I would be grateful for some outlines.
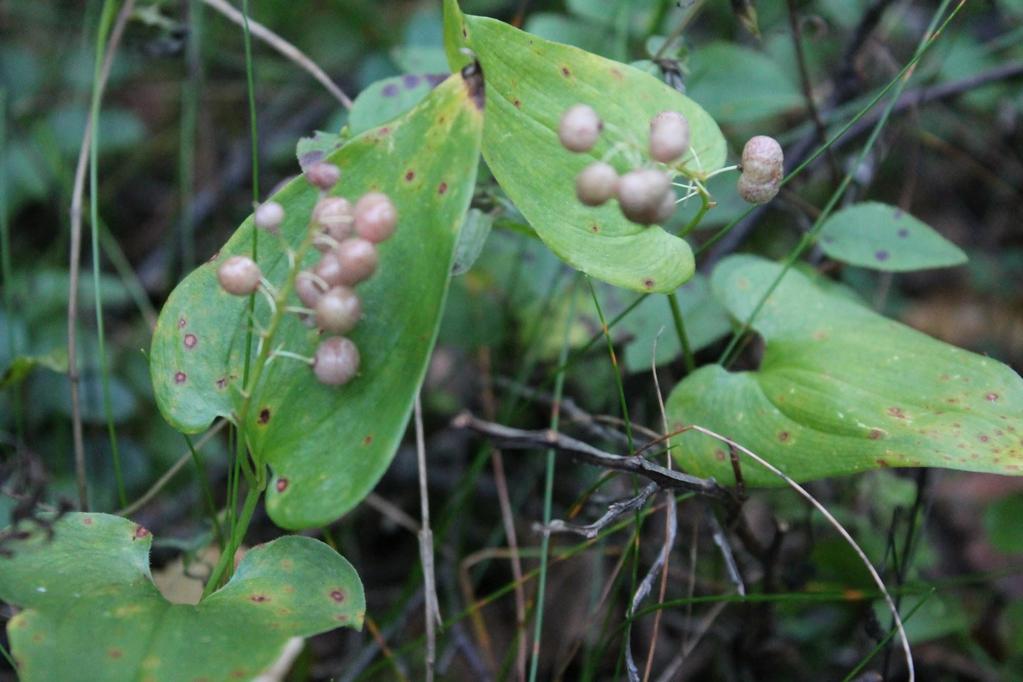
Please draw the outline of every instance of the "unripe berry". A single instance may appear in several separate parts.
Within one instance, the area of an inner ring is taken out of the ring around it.
[[[325,282],[328,288],[332,288],[349,282],[343,281],[342,272],[342,264],[340,259],[335,251],[329,251],[323,254],[319,262],[314,266],[313,271],[315,275]]]
[[[358,349],[352,341],[346,338],[335,336],[323,340],[319,346],[315,355],[312,367],[317,380],[326,385],[337,386],[347,383],[357,375],[360,362],[360,357]]]
[[[245,256],[231,256],[218,269],[218,280],[222,288],[230,294],[238,296],[249,295],[257,290],[262,275],[259,267],[252,259]]]
[[[369,192],[358,200],[355,207],[355,232],[364,239],[374,243],[381,243],[392,236],[396,228],[398,220],[397,209],[387,195],[380,192]]]
[[[285,212],[282,206],[278,202],[269,201],[262,204],[255,210],[254,217],[254,223],[257,228],[272,232],[276,232],[282,223],[285,216]]]
[[[666,195],[671,193],[671,180],[665,173],[652,169],[642,169],[628,172],[620,178],[618,189],[618,199],[623,215],[631,221],[646,225],[656,222],[664,204]]]
[[[309,166],[305,171],[305,177],[310,184],[324,191],[328,191],[334,187],[340,180],[341,171],[336,165],[324,162],[318,162]]]
[[[340,197],[325,197],[316,204],[312,216],[314,225],[321,229],[325,235],[338,242],[351,236],[354,218],[352,207],[349,201]],[[328,244],[317,243],[315,247],[322,251],[330,249]]]
[[[778,194],[780,187],[780,180],[763,183],[759,183],[752,181],[744,172],[739,178],[737,185],[739,195],[744,201],[754,204],[763,204],[772,200]]]
[[[334,253],[339,261],[341,284],[352,286],[369,278],[376,270],[379,258],[377,250],[374,244],[367,240],[359,238],[353,238],[344,241],[335,249]]]
[[[298,297],[304,306],[311,309],[315,307],[320,298],[324,294],[324,289],[317,283],[316,278],[313,273],[306,271],[302,271],[298,273],[295,282],[295,290]]]
[[[331,289],[321,296],[315,306],[315,319],[318,327],[327,331],[338,334],[345,334],[355,327],[362,315],[361,301],[356,293],[350,287],[340,286]]]
[[[762,184],[768,184],[778,182],[782,178],[784,158],[783,150],[775,139],[767,136],[755,136],[746,143],[743,150],[741,160],[741,171],[743,176],[748,178],[747,183]]]
[[[651,120],[649,140],[650,155],[654,160],[666,163],[672,163],[684,155],[690,146],[690,128],[689,123],[685,116],[678,112],[672,111],[666,111],[658,114]]]
[[[583,104],[576,104],[568,109],[561,118],[559,128],[559,138],[563,146],[568,150],[579,153],[589,151],[594,145],[603,127],[602,122],[593,108]]]
[[[582,170],[576,178],[576,194],[581,203],[591,206],[598,206],[603,204],[615,195],[618,188],[619,179],[616,170],[609,164],[602,162],[594,162]]]

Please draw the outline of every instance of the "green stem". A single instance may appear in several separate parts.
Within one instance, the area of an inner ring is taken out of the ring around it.
[[[3,291],[6,333],[9,353],[12,360],[19,354],[18,341],[15,334],[13,288],[10,237],[6,196],[7,183],[6,164],[0,163],[0,266],[3,283]],[[12,390],[11,400],[19,443],[24,441],[24,428],[20,389],[16,386]],[[6,158],[6,141],[7,95],[6,89],[0,88],[0,158]]]
[[[880,135],[911,76],[908,67],[918,61],[965,4],[965,0],[960,0],[959,4],[935,31],[941,16],[952,0],[943,0],[908,65],[903,71],[906,76],[897,78],[891,98],[882,115],[877,122],[855,161],[820,213],[811,229],[805,233],[797,245],[786,258],[781,271],[775,278],[745,321],[741,329],[734,334],[719,360],[719,364],[726,366],[734,359],[740,340],[744,338],[761,309],[799,257],[811,246],[836,205],[845,193],[855,174],[869,154]]]
[[[687,334],[685,329],[683,316],[676,292],[667,295],[676,332],[682,348],[684,355],[685,366],[688,373],[692,373],[695,369],[695,363],[693,354]]]
[[[699,224],[711,206],[711,202],[709,196],[704,192],[700,190],[701,207],[697,213],[689,222],[678,235],[680,237],[684,237],[690,234]]]
[[[529,682],[535,682],[537,678],[541,645],[548,565],[548,556],[550,540],[550,531],[544,531],[541,542],[540,562],[536,603],[535,620],[529,676]],[[556,453],[552,447],[546,454],[543,520],[545,527],[549,526],[552,516],[553,485]],[[567,356],[571,334],[572,323],[575,316],[576,292],[574,286],[570,298],[570,308],[565,327],[564,336],[560,352],[559,365],[564,365]],[[560,372],[555,379],[554,400],[549,427],[553,431],[558,430],[560,411],[558,407],[563,394],[565,372]]]
[[[232,531],[231,537],[227,547],[223,551],[204,588],[201,599],[205,599],[217,589],[229,565],[233,564],[233,558],[244,537],[249,525],[257,503],[263,490],[263,486],[257,485],[250,485],[246,495],[242,511]]]
[[[194,446],[191,439],[187,434],[182,434],[185,440],[195,466],[198,484],[203,495],[207,508],[207,512],[217,539],[218,546],[223,552],[224,546],[224,535],[217,514],[215,505],[209,484],[207,472],[202,460]]]
[[[105,347],[105,335],[100,280],[100,270],[98,173],[99,123],[101,99],[100,83],[107,38],[114,19],[117,6],[116,0],[105,0],[102,8],[95,49],[93,88],[91,103],[90,124],[91,142],[89,152],[90,220],[93,279],[99,360],[101,376],[103,405],[113,462],[114,471],[120,506],[127,506],[127,500],[121,467],[116,431],[114,427],[108,368]]]

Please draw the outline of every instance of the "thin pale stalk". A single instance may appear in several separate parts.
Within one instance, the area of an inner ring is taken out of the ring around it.
[[[414,421],[421,504],[421,524],[418,532],[420,556],[423,568],[425,625],[427,637],[426,668],[426,681],[432,682],[434,675],[434,667],[436,659],[436,625],[442,622],[437,598],[434,565],[434,551],[432,531],[430,525],[429,501],[427,480],[428,474],[426,459],[425,442],[420,394],[417,392],[414,404]]]

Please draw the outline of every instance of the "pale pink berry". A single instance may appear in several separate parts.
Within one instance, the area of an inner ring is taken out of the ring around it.
[[[689,122],[683,114],[673,111],[666,111],[658,114],[651,120],[649,140],[649,147],[651,156],[654,160],[666,163],[671,163],[677,160],[687,152],[690,146],[690,129]]]
[[[341,171],[336,165],[325,162],[318,162],[309,166],[305,171],[305,177],[310,184],[324,191],[329,191],[340,181]]]
[[[657,212],[654,222],[662,226],[669,221],[676,211],[676,196],[674,192],[669,190],[665,195]]]
[[[748,178],[747,182],[764,185],[781,181],[783,172],[784,156],[782,148],[774,138],[767,136],[755,136],[745,144],[742,154],[740,167],[743,176]]]
[[[376,246],[370,241],[359,238],[354,238],[343,241],[334,251],[340,265],[340,283],[350,286],[354,285],[369,278],[376,270],[379,258]]]
[[[285,216],[284,208],[278,203],[271,200],[260,205],[254,212],[254,223],[257,228],[272,232],[276,232],[282,223]]]
[[[324,292],[323,288],[317,281],[317,276],[310,272],[306,271],[302,271],[298,273],[295,282],[295,290],[298,297],[304,306],[311,309],[315,307],[320,298]]]
[[[620,178],[618,188],[618,199],[623,215],[630,220],[637,223],[647,225],[657,222],[665,201],[665,196],[671,193],[671,180],[665,173],[652,169],[641,169],[627,173]]]
[[[589,151],[594,145],[603,127],[603,123],[594,109],[584,104],[576,104],[568,109],[561,118],[559,128],[559,138],[563,146],[570,151],[580,153]]]
[[[778,194],[780,187],[780,180],[763,183],[758,183],[752,180],[744,172],[739,178],[737,185],[738,192],[741,198],[748,203],[757,204],[763,204],[772,200]]]
[[[609,164],[602,162],[594,162],[582,170],[576,178],[576,193],[580,202],[589,206],[600,206],[616,195],[619,179],[616,170]]]
[[[352,341],[344,337],[334,336],[323,340],[316,351],[312,367],[317,380],[326,385],[339,386],[348,383],[357,375],[360,362],[360,357],[358,349]]]
[[[319,262],[314,266],[313,271],[315,275],[325,282],[328,288],[347,283],[342,276],[342,264],[340,259],[335,251],[329,251],[323,254]]]
[[[339,286],[329,290],[320,297],[315,307],[315,319],[317,327],[336,334],[345,334],[355,327],[362,315],[361,301],[355,291],[345,286]]]
[[[380,192],[370,192],[359,199],[355,207],[355,230],[360,237],[374,243],[381,243],[392,236],[396,228],[398,220],[397,209],[387,195]]]
[[[257,290],[262,276],[259,266],[250,258],[243,256],[232,256],[221,264],[217,273],[219,283],[224,290],[233,295],[240,296],[252,294]]]
[[[341,197],[325,197],[318,202],[314,208],[312,217],[314,225],[320,229],[322,233],[335,242],[339,242],[351,236],[354,219],[352,206],[349,201]],[[331,245],[329,241],[315,242],[316,247],[322,251],[328,250]]]

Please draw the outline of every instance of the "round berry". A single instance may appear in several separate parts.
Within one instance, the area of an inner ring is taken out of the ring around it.
[[[602,122],[593,108],[583,104],[576,104],[568,109],[561,118],[559,128],[559,138],[563,146],[568,150],[579,153],[589,151],[594,145],[603,127]]]
[[[361,301],[356,293],[350,287],[340,286],[329,290],[320,297],[315,307],[315,319],[318,327],[327,331],[338,334],[343,334],[349,332],[355,327],[362,315]]]
[[[646,225],[656,222],[667,195],[672,194],[670,178],[663,172],[652,169],[641,169],[627,173],[620,178],[618,189],[618,199],[623,215],[631,221]]]
[[[319,262],[314,266],[313,271],[315,275],[325,282],[328,288],[330,288],[348,283],[343,281],[342,272],[342,264],[340,259],[335,251],[329,251],[323,254]]]
[[[360,362],[360,357],[358,349],[352,341],[344,337],[334,336],[323,340],[316,351],[312,367],[317,380],[326,385],[339,386],[347,383],[357,375]]]
[[[737,185],[739,195],[744,201],[754,204],[763,204],[772,200],[778,194],[780,187],[780,180],[771,182],[761,183],[753,181],[744,173],[739,178]]]
[[[350,286],[354,285],[369,278],[376,270],[379,258],[376,246],[370,241],[360,238],[353,238],[344,241],[333,251],[339,262],[341,283]]]
[[[774,138],[767,136],[755,136],[746,143],[743,149],[741,160],[741,171],[748,183],[765,184],[777,182],[782,178],[784,158],[783,150],[779,144]]]
[[[650,153],[652,158],[663,163],[672,163],[684,155],[690,146],[690,128],[689,123],[685,116],[678,112],[672,111],[666,111],[658,114],[651,120],[649,140]]]
[[[339,242],[352,235],[352,227],[354,219],[352,207],[349,201],[340,197],[325,197],[316,204],[312,216],[314,224],[326,235],[335,241]],[[324,251],[330,247],[325,244],[316,244],[317,248]]]
[[[308,308],[314,308],[325,291],[317,281],[317,277],[312,272],[306,271],[302,271],[298,273],[295,282],[295,290],[298,297],[304,306]]]
[[[576,178],[576,193],[580,202],[589,206],[598,206],[603,204],[614,196],[618,188],[619,179],[616,170],[609,164],[602,162],[594,162],[582,170]]]
[[[324,162],[316,162],[305,169],[305,177],[310,184],[324,191],[327,191],[334,187],[340,180],[341,171],[336,165]]]
[[[257,228],[273,232],[276,232],[282,223],[285,216],[285,212],[282,206],[278,202],[269,201],[260,205],[254,212],[254,222]]]
[[[355,207],[355,232],[364,239],[374,243],[381,243],[392,236],[396,228],[398,220],[397,209],[387,195],[380,192],[370,192],[359,199]]]
[[[676,210],[676,196],[674,192],[669,190],[665,195],[655,217],[654,222],[660,225],[666,224],[674,214]]]
[[[220,265],[217,274],[219,283],[224,290],[233,295],[240,296],[252,294],[257,290],[262,275],[259,267],[252,259],[245,256],[232,256]]]

